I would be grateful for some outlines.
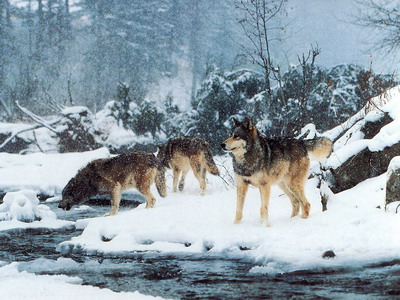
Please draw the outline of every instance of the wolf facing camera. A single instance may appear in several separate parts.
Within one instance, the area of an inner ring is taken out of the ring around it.
[[[298,216],[301,207],[302,213],[301,218],[308,218],[310,211],[310,204],[305,195],[304,186],[307,179],[310,167],[309,153],[314,159],[321,160],[331,155],[333,145],[332,141],[324,137],[320,137],[309,140],[300,140],[284,138],[276,139],[271,139],[267,138],[261,134],[253,123],[250,118],[246,117],[242,123],[235,119],[231,137],[224,141],[221,145],[224,150],[230,152],[233,157],[233,166],[235,179],[237,187],[237,206],[234,224],[240,223],[243,216],[243,208],[247,191],[250,184],[260,189],[261,199],[260,218],[262,224],[269,226],[268,215],[268,211],[271,185],[276,184],[280,187],[289,198],[292,205],[292,212],[291,217]]]

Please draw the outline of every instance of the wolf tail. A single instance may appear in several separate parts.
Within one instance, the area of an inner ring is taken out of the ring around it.
[[[220,174],[218,169],[213,159],[212,153],[211,153],[210,149],[207,149],[204,153],[206,162],[207,170],[207,171],[213,175],[219,176]]]
[[[329,139],[325,137],[319,137],[311,140],[304,140],[305,145],[306,149],[310,155],[314,158],[318,160],[322,160],[328,157],[329,157],[332,152],[333,148],[333,142]]]
[[[167,196],[167,192],[165,174],[165,169],[163,166],[159,165],[157,168],[155,179],[155,181],[156,187],[158,192],[161,197],[165,197]]]

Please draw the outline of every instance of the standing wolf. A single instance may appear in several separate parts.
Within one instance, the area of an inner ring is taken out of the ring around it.
[[[210,151],[208,142],[198,137],[177,137],[171,139],[164,145],[158,147],[159,149],[157,156],[164,166],[173,170],[173,192],[177,192],[178,181],[180,173],[183,172],[179,184],[179,190],[183,191],[186,176],[189,170],[192,169],[195,176],[200,184],[201,195],[205,195],[206,183],[206,173],[207,171],[214,175],[219,175],[219,171],[213,159],[211,151]]]
[[[232,136],[223,143],[221,145],[223,149],[232,153],[233,157],[233,165],[237,187],[237,204],[236,215],[234,223],[239,223],[242,218],[242,213],[245,199],[249,184],[259,188],[261,196],[261,202],[260,215],[262,224],[268,225],[268,210],[271,185],[276,183],[284,191],[291,201],[292,205],[292,217],[298,215],[301,206],[302,209],[302,218],[308,218],[310,210],[310,205],[305,196],[304,189],[304,185],[308,176],[310,165],[308,154],[320,160],[329,156],[332,150],[333,143],[327,138],[317,138],[310,140],[280,139],[268,139],[260,134],[252,122],[249,118],[245,118],[244,122],[234,121]]]
[[[153,154],[141,152],[126,153],[112,158],[98,159],[91,162],[79,171],[68,183],[62,191],[62,200],[59,204],[59,208],[66,210],[70,209],[72,205],[79,204],[102,192],[109,192],[111,199],[111,212],[107,215],[114,215],[118,212],[121,196],[121,192],[130,188],[137,188],[139,192],[143,194],[146,199],[146,208],[150,208],[154,206],[156,200],[150,191],[150,187],[155,181],[158,192],[162,197],[166,197],[165,169]]]

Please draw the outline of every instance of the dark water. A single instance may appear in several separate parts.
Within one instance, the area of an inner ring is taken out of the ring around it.
[[[63,261],[57,261],[61,256],[55,249],[57,244],[81,233],[73,228],[67,228],[58,230],[40,229],[12,230],[0,233],[0,261],[20,261],[21,269],[40,274],[62,274],[81,277],[85,285],[90,285],[120,291],[138,291],[144,294],[175,299],[400,299],[400,261],[392,261],[357,269],[337,269],[302,271],[273,275],[262,275],[249,272],[255,265],[244,261],[229,259],[208,253],[184,255],[169,255],[151,252],[97,257],[72,254],[65,257]],[[75,220],[81,218],[102,215],[108,211],[109,206],[93,205],[94,210],[64,212],[58,209],[55,204],[48,204],[60,219]],[[131,204],[120,209],[133,209],[135,204]],[[71,262],[64,265],[65,261]]]

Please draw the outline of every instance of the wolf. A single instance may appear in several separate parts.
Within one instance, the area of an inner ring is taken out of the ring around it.
[[[155,182],[159,194],[163,197],[167,196],[165,177],[165,169],[153,154],[142,152],[130,152],[132,153],[122,154],[112,158],[98,159],[91,162],[81,169],[78,172],[67,184],[62,192],[62,199],[58,207],[68,211],[74,205],[82,203],[86,201],[91,197],[103,192],[109,192],[111,200],[111,211],[107,215],[111,216],[118,213],[122,190],[123,191],[130,188],[135,188],[146,197],[146,208],[150,208],[154,207],[156,200],[150,191],[150,186]]]
[[[246,117],[242,123],[234,119],[234,123],[231,137],[224,141],[221,145],[224,150],[230,152],[233,157],[233,163],[234,175],[237,187],[237,200],[236,215],[233,223],[238,224],[242,219],[242,215],[245,198],[250,184],[259,188],[261,197],[260,219],[262,224],[269,226],[268,217],[268,211],[271,185],[276,184],[280,187],[289,198],[292,205],[292,212],[291,217],[297,216],[301,206],[302,212],[301,218],[308,218],[310,211],[310,204],[307,199],[304,192],[304,186],[307,179],[310,166],[309,154],[318,160],[322,160],[330,155],[332,151],[333,145],[332,141],[324,137],[317,138],[310,140],[301,140],[281,138],[279,139],[271,139],[267,138],[261,134],[253,123],[250,118]]]
[[[170,139],[166,144],[158,146],[157,158],[161,161],[164,167],[173,169],[173,192],[177,192],[178,181],[179,180],[179,192],[183,190],[186,176],[190,169],[192,169],[195,176],[199,182],[200,186],[200,194],[204,196],[206,188],[206,173],[207,171],[214,175],[219,176],[219,171],[213,159],[208,142],[201,138],[195,137],[182,136]],[[181,179],[179,179],[180,172],[182,174]]]

